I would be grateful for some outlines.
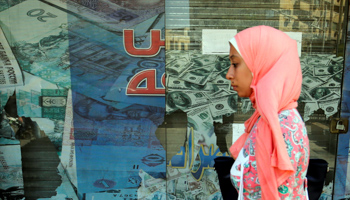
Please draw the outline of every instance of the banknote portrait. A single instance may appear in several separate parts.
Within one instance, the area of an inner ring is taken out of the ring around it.
[[[43,60],[45,56],[43,55],[45,55],[43,51],[40,51],[39,46],[38,44],[26,43],[17,43],[14,49],[14,51],[19,57],[28,59],[33,60]]]
[[[61,31],[59,35],[50,35],[41,39],[39,43],[39,45],[40,49],[45,50],[49,49],[53,49],[58,48],[59,43],[68,39],[68,32],[66,31]]]
[[[342,79],[342,73],[339,73],[335,74],[332,78],[333,80],[339,83],[341,83]]]
[[[14,51],[20,58],[35,61],[39,61],[48,60],[51,58],[55,58],[57,57],[57,53],[54,49],[59,49],[61,46],[64,47],[67,45],[62,43],[68,40],[68,35],[67,30],[63,30],[57,35],[49,35],[45,37],[42,38],[39,42],[35,43],[25,43],[19,42],[15,44]]]
[[[189,96],[184,93],[180,91],[174,91],[167,94],[167,99],[166,101],[168,106],[174,109],[174,108],[178,108],[185,109],[190,107],[191,105],[191,100]]]
[[[341,70],[342,70],[342,65],[340,64],[333,64],[335,65],[330,65],[328,68],[328,72],[331,74],[333,74]]]
[[[330,92],[331,91],[327,88],[319,87],[320,88],[316,88],[312,90],[311,91],[310,93],[313,98],[316,99],[316,100],[321,98],[329,94]]]
[[[237,95],[230,95],[227,99],[228,104],[232,110],[237,110]]]
[[[218,62],[215,63],[215,67],[217,71],[220,71],[225,69],[230,66],[230,62],[229,59],[222,57],[218,57]]]

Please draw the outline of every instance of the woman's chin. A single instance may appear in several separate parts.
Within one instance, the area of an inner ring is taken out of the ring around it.
[[[245,98],[251,96],[244,93],[238,92],[237,92],[237,95],[242,98]]]

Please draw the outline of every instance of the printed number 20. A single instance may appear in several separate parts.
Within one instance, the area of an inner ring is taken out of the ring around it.
[[[43,16],[43,15],[45,12],[45,10],[41,9],[32,9],[27,12],[27,15],[31,17],[37,17],[38,20],[42,22],[46,22],[47,21],[43,19],[45,18],[56,18],[57,16],[49,12],[45,13],[47,14]]]

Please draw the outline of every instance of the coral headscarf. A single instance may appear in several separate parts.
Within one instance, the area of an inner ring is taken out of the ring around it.
[[[240,54],[253,75],[251,86],[253,91],[250,98],[255,109],[254,113],[245,123],[245,132],[230,148],[231,155],[236,158],[243,146],[253,126],[259,117],[261,117],[257,125],[257,133],[255,154],[257,163],[257,171],[262,193],[262,199],[266,200],[279,199],[278,188],[287,178],[295,172],[290,160],[283,137],[278,117],[280,111],[297,107],[297,100],[300,96],[302,80],[302,76],[300,62],[297,49],[297,43],[286,34],[279,30],[268,26],[257,26],[243,30],[236,35],[235,37]]]

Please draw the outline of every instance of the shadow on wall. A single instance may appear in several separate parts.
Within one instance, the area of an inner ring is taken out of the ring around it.
[[[159,126],[158,127],[155,133],[156,136],[165,150],[166,150],[166,156],[167,164],[175,154],[179,151],[181,146],[185,146],[186,144],[187,132],[187,114],[181,110],[177,110],[177,111],[165,116],[163,123]]]

